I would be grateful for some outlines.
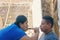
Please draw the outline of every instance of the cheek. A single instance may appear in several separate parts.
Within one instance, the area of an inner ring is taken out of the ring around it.
[[[26,30],[28,27],[28,25],[25,24],[24,27]]]
[[[50,29],[52,27],[48,26],[47,25],[47,29]]]
[[[42,24],[41,28],[45,28],[47,26],[43,25]]]
[[[29,27],[27,26],[29,25],[25,24],[24,23],[25,27]]]
[[[41,28],[41,30],[45,30],[46,29],[46,25],[42,25]]]

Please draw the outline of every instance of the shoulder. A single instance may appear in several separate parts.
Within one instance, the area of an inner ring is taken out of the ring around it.
[[[13,32],[15,33],[13,34],[16,39],[20,39],[24,36],[26,35],[25,31],[17,26],[16,24],[14,27],[15,28],[11,30],[15,30]]]
[[[52,33],[48,35],[47,38],[49,40],[58,40],[58,38],[55,33]]]
[[[50,36],[50,37],[46,39],[48,40],[58,40],[58,38],[57,37]]]
[[[25,31],[17,26],[18,25],[12,24],[11,26],[11,30],[15,31],[16,32],[22,34],[20,33],[25,33]]]

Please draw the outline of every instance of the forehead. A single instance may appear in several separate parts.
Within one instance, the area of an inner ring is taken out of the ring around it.
[[[43,18],[41,23],[47,23],[45,19],[44,20]]]

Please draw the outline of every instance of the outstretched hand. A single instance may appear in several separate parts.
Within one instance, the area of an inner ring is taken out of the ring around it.
[[[36,33],[39,33],[39,28],[34,28],[34,32]]]

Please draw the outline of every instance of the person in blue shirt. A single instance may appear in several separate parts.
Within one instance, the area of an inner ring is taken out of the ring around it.
[[[39,40],[58,40],[58,37],[57,36],[52,30],[54,22],[53,18],[50,16],[43,16],[40,28],[43,33]]]
[[[28,26],[27,22],[28,24],[27,18],[23,15],[19,15],[18,17],[17,15],[16,21],[12,24],[5,28],[1,30],[0,31],[0,40],[38,40],[39,31],[38,28],[34,28],[35,35],[31,37],[28,37],[25,32],[26,31],[28,30]]]

